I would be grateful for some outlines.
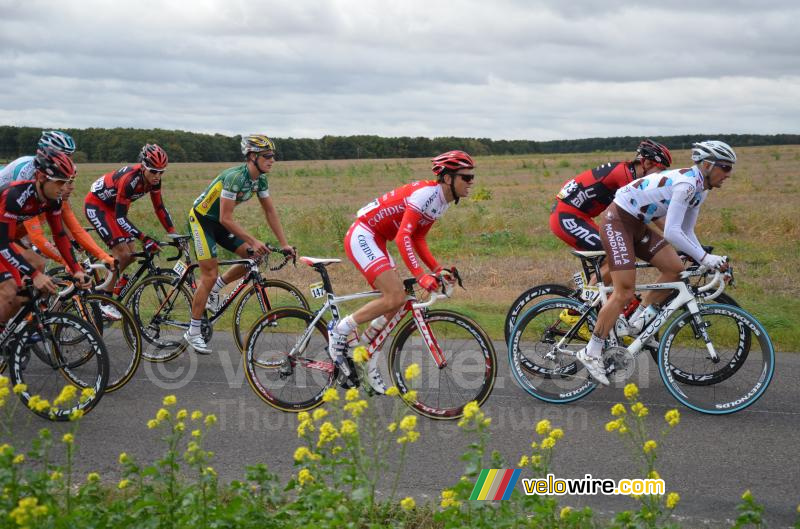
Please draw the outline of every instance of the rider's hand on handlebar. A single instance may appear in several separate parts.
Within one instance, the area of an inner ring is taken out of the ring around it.
[[[142,240],[144,250],[149,253],[153,253],[160,252],[161,248],[157,241],[146,235]]]
[[[287,244],[287,245],[281,247],[282,250],[285,256],[286,255],[292,257],[296,257],[296,248],[292,246]]]
[[[54,294],[57,290],[57,286],[50,276],[44,273],[38,273],[32,278],[33,282],[33,286],[38,290],[42,291],[48,294]]]
[[[251,244],[252,249],[256,255],[261,256],[266,255],[269,251],[268,247],[262,242],[257,240],[253,240]]]
[[[429,292],[433,292],[437,289],[439,285],[439,281],[435,275],[429,274],[423,274],[417,277],[417,282],[420,286],[422,288]]]
[[[91,287],[91,280],[90,276],[83,271],[79,271],[72,275],[76,283],[76,286],[81,289],[86,289]]]
[[[701,260],[701,264],[706,267],[710,269],[714,269],[725,270],[727,267],[727,263],[728,259],[727,256],[721,256],[713,254],[706,254]]]

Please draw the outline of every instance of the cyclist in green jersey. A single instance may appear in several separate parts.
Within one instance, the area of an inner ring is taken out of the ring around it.
[[[204,308],[216,313],[220,303],[219,290],[227,284],[244,276],[247,268],[236,264],[219,277],[216,249],[219,245],[243,258],[249,257],[247,251],[252,248],[256,255],[263,256],[268,252],[266,245],[246,231],[233,217],[234,208],[251,198],[253,194],[257,195],[267,221],[283,249],[294,253],[294,249],[287,242],[277,211],[269,194],[267,176],[275,161],[275,145],[266,135],[254,134],[242,138],[241,147],[246,163],[225,170],[214,179],[209,186],[195,201],[189,213],[189,224],[200,269],[200,278],[192,303],[191,325],[184,337],[197,354],[210,354],[211,350],[202,337],[200,326]]]

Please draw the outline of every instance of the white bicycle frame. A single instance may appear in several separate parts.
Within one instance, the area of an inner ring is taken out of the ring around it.
[[[681,282],[638,284],[634,287],[636,291],[652,290],[677,290],[678,294],[670,303],[663,307],[655,317],[626,348],[635,357],[639,355],[645,343],[668,321],[670,316],[681,307],[686,306],[691,314],[696,317],[700,310],[695,295],[689,289],[686,283]],[[714,276],[708,283],[697,289],[698,293],[714,290],[712,294],[703,298],[707,300],[713,299],[720,295],[725,287],[722,274],[716,270]],[[608,301],[608,295],[614,291],[614,286],[605,286],[601,281],[595,285],[582,287],[586,290],[596,290],[599,295],[595,295],[588,307],[595,308]],[[699,324],[698,328],[705,342],[711,359],[715,361],[719,358],[703,325]],[[556,345],[557,349],[574,357],[575,352],[562,348],[566,335]],[[693,275],[699,275],[705,271],[701,269],[694,272],[685,271],[681,273],[681,278],[685,279]]]

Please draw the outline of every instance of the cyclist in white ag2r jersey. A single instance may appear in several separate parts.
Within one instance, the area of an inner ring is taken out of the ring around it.
[[[633,298],[636,277],[635,262],[637,257],[653,264],[661,272],[658,283],[677,281],[683,266],[676,249],[685,253],[698,263],[713,269],[725,268],[728,257],[709,254],[704,251],[694,232],[700,208],[712,188],[719,187],[730,175],[736,162],[736,155],[730,146],[720,141],[706,141],[693,144],[692,158],[696,165],[689,168],[663,171],[636,180],[617,191],[614,201],[604,213],[600,227],[601,240],[611,272],[614,290],[608,301],[600,310],[592,336],[587,346],[576,353],[595,381],[608,385],[604,363],[601,356],[606,339],[623,308]],[[630,317],[630,325],[640,331],[658,311],[657,305],[669,296],[670,290],[649,290],[638,310]],[[652,222],[663,229],[664,237],[646,227]]]

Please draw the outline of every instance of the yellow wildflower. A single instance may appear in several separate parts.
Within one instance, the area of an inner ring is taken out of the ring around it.
[[[396,386],[392,386],[387,389],[385,394],[388,396],[393,397],[399,395],[399,391],[397,387]]]
[[[463,411],[463,415],[464,419],[468,420],[474,417],[478,413],[480,412],[480,408],[476,401],[471,401],[466,404]]]
[[[672,492],[667,495],[666,504],[667,509],[674,509],[677,505],[680,500],[679,493]]]
[[[411,380],[419,376],[421,372],[419,365],[415,363],[411,363],[405,370],[404,374],[406,380]]]
[[[76,397],[77,393],[77,387],[70,385],[68,385],[63,387],[61,391],[54,401],[54,406],[59,406],[70,402]]]
[[[98,473],[94,472],[92,472],[87,475],[87,482],[90,483],[95,483],[100,481],[100,477]]]
[[[417,417],[413,415],[406,415],[400,422],[399,426],[403,430],[409,431],[415,429],[417,422]]]
[[[217,420],[217,417],[213,414],[208,414],[205,419],[204,424],[208,427],[212,426],[212,425],[216,424]]]
[[[536,433],[543,436],[548,434],[551,429],[551,424],[549,420],[544,419],[538,422],[536,426]]]
[[[156,420],[160,421],[164,421],[168,419],[169,419],[170,415],[169,411],[164,408],[160,408],[162,409],[159,409],[156,415]]]
[[[326,422],[321,425],[320,430],[319,437],[317,445],[319,447],[323,446],[328,443],[332,442],[341,435],[340,434],[331,422]]]
[[[74,441],[74,435],[71,433],[67,433],[63,435],[62,440],[65,444],[72,444]]]
[[[611,414],[614,416],[620,416],[626,414],[626,409],[624,405],[620,403],[616,403],[611,409]]]
[[[130,482],[128,479],[123,479],[119,481],[118,485],[118,489],[123,490],[129,486]]]
[[[298,473],[298,481],[301,486],[303,486],[314,481],[314,477],[308,469],[304,468]]]
[[[368,404],[366,400],[362,399],[361,400],[347,403],[343,409],[346,411],[351,413],[353,417],[358,417],[368,408]]]
[[[25,461],[25,457],[23,454],[19,454],[13,458],[12,463],[13,464],[20,464]]]
[[[549,437],[542,440],[541,445],[542,449],[551,449],[555,446],[556,442],[554,438],[550,437]]]
[[[177,401],[176,396],[174,395],[168,395],[166,396],[165,396],[162,402],[164,406],[168,406],[175,405]]]
[[[26,391],[27,391],[27,385],[23,383],[17,383],[13,388],[13,393],[18,395]]]
[[[664,417],[669,426],[672,427],[676,426],[680,421],[680,414],[677,409],[673,409],[666,412]]]
[[[301,462],[305,459],[310,457],[311,453],[309,449],[304,446],[300,446],[295,450],[293,458],[297,462]]]
[[[124,464],[129,463],[130,459],[127,453],[123,452],[122,451],[119,456],[118,460],[120,464]]]
[[[338,392],[335,388],[331,387],[326,390],[323,394],[322,400],[326,403],[337,401],[339,400]]]
[[[191,432],[191,436],[194,438],[199,438],[202,434],[200,430],[198,429],[196,429]]]
[[[84,388],[81,392],[81,395],[79,399],[80,402],[83,403],[89,400],[95,396],[95,392],[94,388],[86,387],[88,388]]]
[[[63,476],[62,472],[56,471],[55,471],[50,474],[49,479],[52,481],[56,481],[60,480]]]
[[[345,419],[341,423],[340,431],[343,436],[351,436],[357,434],[357,424],[350,420]]]
[[[657,448],[657,443],[653,440],[649,440],[644,443],[643,448],[644,454],[648,454]]]
[[[303,411],[303,412],[298,413],[297,418],[299,423],[307,421],[308,421],[312,418],[308,412]]]
[[[541,463],[541,456],[537,455],[532,455],[530,459],[532,465],[535,466],[539,466]]]
[[[195,421],[200,419],[203,417],[203,413],[201,411],[197,410],[196,410],[192,412],[191,416],[190,416],[192,421]]]
[[[83,409],[74,409],[69,415],[69,420],[72,421],[76,421],[80,419],[84,416],[85,413]]]
[[[558,428],[557,428],[553,429],[548,436],[554,439],[557,440],[563,437],[564,433],[562,429]]]
[[[389,432],[394,432],[397,428],[397,423],[395,422],[393,422],[389,424],[387,428]]]
[[[520,467],[524,467],[528,465],[529,463],[529,459],[527,455],[523,455],[520,459],[520,460],[517,466]]]
[[[401,499],[400,505],[402,509],[406,511],[410,511],[414,509],[416,507],[415,500],[411,497],[407,497],[402,500]]]
[[[445,509],[451,507],[459,507],[461,504],[461,502],[456,500],[455,491],[451,489],[447,489],[442,491],[441,495],[441,499],[440,506]]]
[[[644,417],[648,415],[649,411],[647,407],[640,402],[637,402],[631,406],[631,412],[635,414],[639,417]]]
[[[418,394],[417,390],[410,390],[408,391],[402,395],[403,400],[410,403],[416,402]]]
[[[561,510],[559,515],[560,519],[564,519],[568,517],[572,510],[572,508],[568,506],[564,506]]]
[[[612,432],[619,429],[620,427],[620,421],[618,420],[614,420],[607,423],[606,422],[605,428],[607,432]]]
[[[363,363],[369,361],[369,354],[366,348],[361,345],[354,350],[353,355],[353,360],[357,363]]]
[[[176,419],[179,420],[183,420],[187,417],[188,413],[186,409],[180,409],[176,415]]]
[[[154,419],[150,419],[149,421],[148,419],[147,425],[148,429],[153,429],[159,426],[160,422]]]
[[[748,489],[742,494],[741,499],[747,501],[752,501],[753,499],[753,497],[751,491]]]
[[[183,432],[185,429],[185,425],[183,422],[179,422],[174,426],[174,430],[178,432]]]
[[[346,391],[345,396],[345,400],[349,402],[349,401],[353,401],[357,399],[359,395],[359,390],[356,388],[351,388]]]
[[[629,400],[633,400],[637,398],[639,394],[638,387],[633,383],[628,383],[624,389],[624,393],[625,397]]]
[[[323,408],[319,408],[315,410],[314,411],[312,415],[314,421],[318,421],[322,419],[328,415],[328,411]]]
[[[661,477],[659,473],[655,470],[653,470],[649,472],[647,476],[648,479],[661,479]]]

